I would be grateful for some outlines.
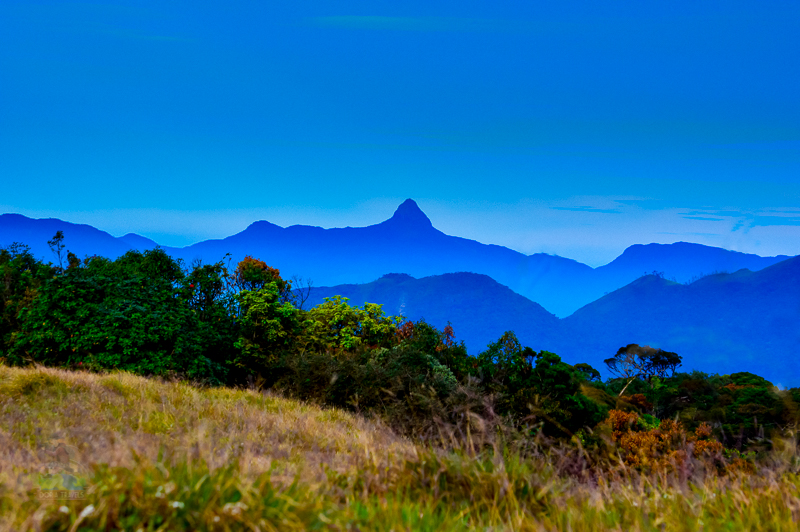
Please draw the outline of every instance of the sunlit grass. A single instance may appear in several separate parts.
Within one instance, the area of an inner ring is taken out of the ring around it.
[[[42,368],[22,369],[0,366],[0,527],[7,530],[412,530],[507,530],[640,531],[795,530],[800,516],[800,481],[791,468],[779,466],[796,461],[796,448],[784,445],[775,466],[749,476],[641,475],[623,468],[610,475],[587,477],[567,474],[569,456],[553,451],[521,457],[517,454],[452,452],[426,448],[398,436],[381,424],[341,410],[328,409],[253,390],[199,388],[186,383],[157,381],[122,373],[103,375]],[[78,461],[87,466],[90,488],[85,499],[73,501],[38,501],[36,479],[46,460],[39,448],[58,440],[78,449]]]

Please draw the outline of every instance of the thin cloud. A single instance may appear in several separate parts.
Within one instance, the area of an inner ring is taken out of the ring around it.
[[[688,235],[709,237],[718,238],[722,235],[715,233],[693,232],[665,232],[661,231],[654,234],[671,235],[684,236]]]
[[[99,30],[98,33],[102,33],[104,34],[122,38],[140,40],[152,41],[183,42],[191,42],[196,40],[194,39],[165,35],[157,35],[141,33],[125,30]]]
[[[683,213],[687,216],[715,216],[740,217],[745,215],[745,213],[741,211],[722,210],[706,209],[701,210],[694,210]]]
[[[558,210],[562,210],[580,212],[591,212],[613,214],[620,214],[621,211],[613,209],[606,209],[596,208],[588,206],[580,206],[576,207],[550,207],[551,209]]]
[[[751,224],[751,227],[760,226],[800,226],[800,217],[787,217],[763,215],[758,215],[753,217]]]
[[[724,218],[702,217],[704,216],[683,216],[683,218],[688,219],[698,220],[709,221],[724,221]]]
[[[382,16],[327,16],[325,17],[314,17],[307,20],[310,25],[321,27],[348,29],[383,30],[434,32],[487,32],[529,31],[540,28],[529,22],[498,19],[487,19],[444,17],[404,17]]]
[[[800,209],[766,209],[764,212],[774,213],[785,214],[800,215]]]
[[[736,221],[731,230],[733,233],[743,228],[743,233],[747,234],[752,229],[758,227],[767,227],[776,226],[793,227],[800,226],[800,217],[798,217],[796,211],[783,211],[795,216],[757,215],[749,215]],[[773,210],[767,212],[782,212]]]

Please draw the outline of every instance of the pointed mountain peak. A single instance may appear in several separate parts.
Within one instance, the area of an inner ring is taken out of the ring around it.
[[[411,199],[407,199],[397,208],[393,216],[389,221],[395,224],[410,228],[431,228],[432,224],[428,217],[424,214],[415,201]]]

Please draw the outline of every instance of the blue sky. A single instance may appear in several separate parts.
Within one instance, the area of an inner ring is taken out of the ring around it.
[[[0,11],[0,211],[92,224],[117,236],[134,231],[171,246],[227,236],[262,218],[281,225],[360,226],[383,221],[404,198],[414,198],[438,228],[445,232],[530,253],[545,251],[600,266],[634,243],[689,241],[766,255],[800,254],[800,6],[795,2],[570,2],[536,3],[506,2],[263,2],[141,1],[102,3],[3,0]]]

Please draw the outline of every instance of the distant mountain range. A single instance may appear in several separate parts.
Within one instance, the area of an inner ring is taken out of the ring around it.
[[[569,363],[587,362],[606,374],[602,360],[613,355],[619,347],[632,343],[657,347],[680,354],[684,358],[683,371],[697,370],[722,374],[748,370],[785,386],[800,386],[800,358],[795,356],[800,340],[800,257],[794,257],[757,272],[742,270],[734,273],[710,275],[687,285],[676,283],[654,275],[645,276],[587,305],[565,319],[558,319],[540,306],[483,275],[459,273],[415,279],[407,275],[391,274],[364,285],[343,285],[313,289],[307,304],[320,304],[324,297],[339,295],[350,298],[351,304],[382,303],[387,314],[401,314],[413,320],[422,318],[441,329],[451,321],[458,340],[464,340],[470,353],[477,354],[507,330],[514,330],[522,343],[536,349],[556,352]]]
[[[755,272],[744,270],[729,274],[710,275],[688,285],[677,284],[655,276],[644,277],[589,304],[563,320],[567,334],[558,348],[571,358],[577,356],[580,350],[606,354],[628,343],[642,343],[679,353],[684,357],[686,369],[698,369],[708,372],[728,373],[738,371],[749,371],[764,376],[775,383],[800,387],[800,357],[796,356],[800,340],[800,257],[795,257]]]
[[[486,275],[533,301],[559,317],[565,317],[607,293],[622,287],[648,272],[656,271],[682,282],[701,275],[721,271],[733,272],[745,268],[755,272],[784,260],[788,256],[764,257],[689,243],[634,245],[609,264],[595,269],[571,259],[541,253],[526,255],[501,246],[484,244],[471,240],[447,235],[436,229],[414,201],[409,199],[402,203],[390,219],[369,227],[328,229],[298,225],[283,228],[265,221],[255,222],[242,232],[223,239],[205,241],[182,248],[163,247],[167,252],[188,262],[196,259],[214,263],[230,252],[234,264],[249,254],[279,269],[286,278],[296,275],[312,280],[316,286],[370,282],[389,272],[401,272],[419,278],[455,272],[472,272]],[[54,219],[35,220],[16,214],[0,214],[0,247],[18,241],[28,244],[38,257],[53,258],[46,243],[59,230],[64,231],[66,247],[80,257],[94,254],[115,258],[130,249],[150,249],[157,243],[133,233],[117,238],[90,226],[74,224]]]
[[[108,233],[85,224],[76,224],[56,219],[33,219],[17,214],[2,214],[0,218],[0,247],[5,247],[14,242],[20,242],[28,245],[35,256],[45,260],[55,260],[47,244],[59,230],[64,231],[66,248],[81,258],[93,255],[98,255],[114,259],[132,249],[146,250],[156,247],[157,243],[144,237],[131,233],[121,237],[114,237]]]

